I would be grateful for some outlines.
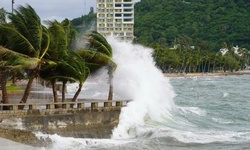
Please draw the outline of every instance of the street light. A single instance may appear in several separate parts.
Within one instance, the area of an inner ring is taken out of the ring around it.
[[[12,15],[13,13],[13,6],[15,2],[13,1],[15,0],[12,0]]]

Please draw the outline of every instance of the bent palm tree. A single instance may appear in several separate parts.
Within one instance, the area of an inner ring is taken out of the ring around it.
[[[54,98],[54,102],[58,102],[56,87],[55,85],[56,81],[62,81],[63,83],[62,97],[62,101],[65,101],[65,92],[66,84],[68,81],[73,82],[79,81],[79,88],[72,100],[72,101],[76,101],[77,98],[81,90],[82,85],[88,76],[89,72],[85,65],[85,63],[83,59],[76,53],[67,49],[68,45],[68,32],[69,31],[65,30],[65,26],[55,21],[51,22],[47,22],[49,23],[49,29],[51,36],[51,40],[48,52],[45,56],[46,59],[50,59],[54,61],[57,64],[52,67],[42,66],[42,68],[40,72],[40,76],[45,79],[50,81],[52,86]]]
[[[3,103],[7,104],[8,103],[9,103],[6,87],[7,77],[7,73],[9,77],[9,75],[14,73],[21,69],[33,69],[37,67],[40,61],[39,59],[34,58],[30,58],[29,56],[18,53],[0,46],[0,66],[1,72],[0,70],[0,75],[2,90],[2,95]]]
[[[112,100],[113,98],[113,82],[112,84],[113,77],[113,73],[115,70],[117,66],[115,62],[112,59],[113,52],[111,46],[107,41],[102,35],[95,31],[93,31],[85,37],[88,41],[89,43],[89,50],[84,49],[80,50],[77,51],[77,52],[81,57],[85,59],[86,63],[86,64],[90,69],[91,73],[92,72],[102,67],[103,66],[107,66],[109,78],[109,89],[108,100]]]
[[[68,50],[67,53],[68,54],[64,56],[61,61],[58,62],[58,70],[60,70],[59,74],[60,73],[62,73],[65,78],[67,77],[67,79],[69,78],[73,81],[77,81],[79,82],[79,86],[78,89],[75,94],[73,98],[72,97],[72,102],[75,102],[81,91],[83,84],[86,80],[89,75],[90,72],[88,68],[86,67],[84,59],[75,52],[73,51]]]
[[[58,97],[57,93],[56,84],[57,79],[61,77],[62,76],[58,74],[58,63],[56,62],[60,61],[61,57],[65,55],[65,53],[67,46],[67,39],[65,35],[65,33],[61,25],[56,21],[48,21],[50,36],[50,45],[48,49],[47,53],[44,57],[44,59],[49,60],[53,60],[53,65],[42,65],[39,74],[41,78],[46,80],[50,82],[52,86],[52,88],[54,100],[55,103],[58,102]]]
[[[42,25],[39,17],[36,13],[34,9],[29,5],[26,6],[28,7],[19,6],[18,10],[15,10],[15,13],[11,14],[9,14],[9,18],[11,22],[12,23],[0,25],[0,34],[5,33],[0,36],[5,38],[4,39],[4,43],[5,47],[19,53],[24,54],[30,57],[30,58],[39,59],[41,64],[44,61],[41,61],[48,49],[49,43],[49,34],[45,26]],[[31,89],[32,83],[35,77],[37,77],[40,65],[37,66],[37,67],[29,70],[29,79],[27,85],[20,103],[26,103],[27,100]]]

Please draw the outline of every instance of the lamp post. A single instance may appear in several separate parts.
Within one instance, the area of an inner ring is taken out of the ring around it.
[[[12,0],[12,15],[13,13],[13,6],[15,2],[13,1],[15,0]]]

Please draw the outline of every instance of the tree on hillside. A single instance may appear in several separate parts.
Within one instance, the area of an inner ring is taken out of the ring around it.
[[[155,42],[170,46],[179,35],[187,35],[193,39],[199,38],[207,42],[214,51],[218,51],[220,49],[220,45],[224,42],[234,45],[238,45],[245,48],[249,49],[250,45],[248,41],[250,41],[248,34],[250,31],[250,20],[245,18],[250,18],[249,7],[250,9],[250,3],[244,0],[238,1],[227,1],[209,0],[203,1],[191,0],[187,1],[179,0],[143,0],[135,4],[135,36],[137,37],[137,41],[145,45],[149,45]]]

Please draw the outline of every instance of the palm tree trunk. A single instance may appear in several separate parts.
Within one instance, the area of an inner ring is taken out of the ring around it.
[[[82,87],[83,84],[81,83],[80,82],[79,87],[74,96],[72,100],[72,102],[76,102],[77,98],[79,95],[81,91]]]
[[[203,67],[203,74],[205,72],[206,66],[207,61],[205,61],[205,63]]]
[[[27,84],[26,87],[25,91],[24,92],[23,96],[20,102],[21,103],[26,103],[30,92],[31,90],[33,81],[37,74],[37,70],[35,69],[33,70],[32,71]],[[25,107],[23,106],[19,106],[18,109],[22,109]]]
[[[66,83],[68,82],[64,81],[63,81],[62,94],[62,102],[65,102],[66,98],[65,99],[66,87]]]
[[[113,100],[113,69],[111,66],[108,70],[109,80],[109,89],[108,100]]]
[[[210,59],[209,61],[208,68],[208,72],[210,72]]]
[[[0,95],[1,93],[1,100],[2,98],[1,103],[8,104],[9,103],[8,96],[6,88],[6,78],[5,78],[3,73],[0,71],[1,86],[2,88]],[[3,109],[4,110],[9,110],[9,107],[4,106]]]
[[[108,100],[113,100],[113,80],[111,79],[109,87],[109,91]]]
[[[56,85],[56,81],[54,80],[51,81],[52,89],[53,93],[54,103],[57,103],[58,101],[57,89]],[[59,108],[59,105],[55,105],[55,108]]]

